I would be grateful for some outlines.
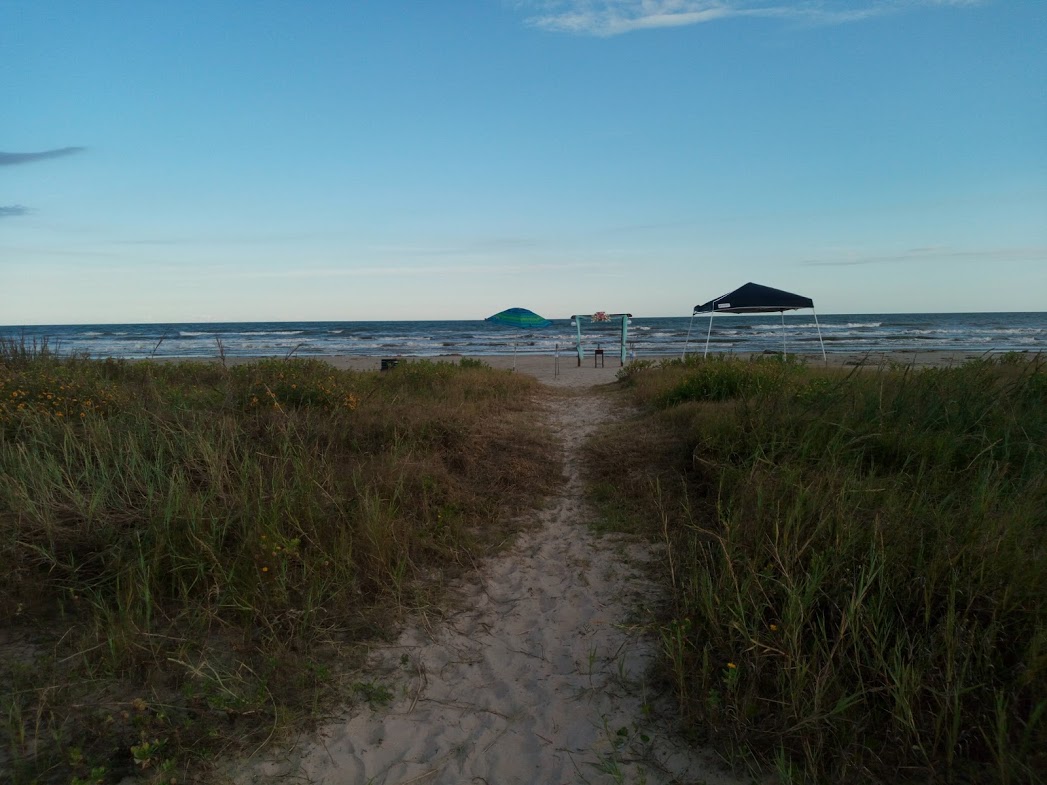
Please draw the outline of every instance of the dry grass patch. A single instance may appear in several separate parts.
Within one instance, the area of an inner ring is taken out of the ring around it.
[[[11,782],[116,782],[131,772],[163,782],[193,780],[204,762],[218,752],[263,744],[291,723],[299,727],[347,693],[341,674],[355,664],[352,654],[363,641],[391,633],[401,612],[433,602],[445,580],[512,536],[512,514],[539,503],[560,474],[551,438],[535,416],[542,393],[535,380],[493,369],[411,361],[383,374],[340,371],[314,360],[265,361],[229,368],[217,364],[92,361],[0,346],[0,555],[9,568],[0,578],[0,648],[0,769]]]
[[[663,574],[671,600],[661,625],[664,672],[676,691],[682,720],[752,768],[775,772],[782,783],[961,782],[1026,783],[1047,779],[1047,448],[1047,367],[1036,356],[1009,355],[946,369],[816,370],[778,360],[671,362],[625,369],[624,384],[648,412],[631,425],[608,433],[593,454],[593,477],[647,532],[660,532],[669,545]]]

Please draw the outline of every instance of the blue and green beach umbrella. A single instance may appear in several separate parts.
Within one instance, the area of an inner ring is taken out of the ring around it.
[[[489,317],[485,320],[499,325],[521,329],[536,328],[543,328],[551,325],[551,321],[544,318],[529,309],[515,307],[504,310]],[[513,370],[516,370],[516,362],[517,344],[515,340],[513,344],[514,352]]]
[[[521,328],[541,328],[549,326],[552,322],[525,308],[514,307],[507,309],[488,317],[485,321],[492,322],[506,326]]]

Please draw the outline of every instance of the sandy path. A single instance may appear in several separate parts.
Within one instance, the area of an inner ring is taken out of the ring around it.
[[[473,579],[455,588],[459,608],[433,625],[409,625],[396,644],[376,651],[372,672],[376,682],[390,689],[395,697],[384,706],[363,706],[322,728],[318,738],[300,743],[284,759],[255,766],[239,782],[374,783],[378,785],[457,783],[508,785],[515,783],[735,783],[740,781],[721,773],[709,756],[690,751],[657,718],[667,707],[648,690],[644,680],[657,645],[627,625],[630,611],[652,596],[653,587],[643,579],[637,565],[645,550],[611,538],[593,536],[585,525],[593,516],[584,499],[579,448],[600,422],[613,416],[606,398],[590,390],[556,397],[548,413],[564,441],[567,482],[542,515],[538,527],[522,535],[508,553],[487,562]]]

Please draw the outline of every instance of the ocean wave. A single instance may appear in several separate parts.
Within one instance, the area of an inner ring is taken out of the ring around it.
[[[467,355],[509,354],[512,350],[551,354],[558,344],[561,352],[574,352],[577,332],[561,321],[547,329],[490,329],[474,321],[450,322],[389,322],[187,323],[156,325],[73,325],[30,327],[0,327],[0,333],[18,340],[46,338],[66,351],[84,351],[92,356],[135,357],[213,357],[216,353],[215,338],[220,338],[228,355],[284,356],[293,347],[302,355],[376,355],[391,353],[422,356],[451,353]],[[795,322],[786,319],[784,329],[779,318],[738,316],[713,320],[710,346],[719,351],[757,352],[795,345],[800,351],[817,351],[818,327],[825,343],[836,351],[959,349],[968,348],[978,351],[1047,350],[1047,314],[959,314],[923,315],[864,314],[818,316],[818,322],[800,315]],[[684,317],[634,320],[628,334],[628,351],[657,356],[679,354],[687,342],[689,352],[702,352],[710,325]],[[620,351],[620,323],[603,328],[585,323],[580,337],[587,353],[598,346],[611,354]]]

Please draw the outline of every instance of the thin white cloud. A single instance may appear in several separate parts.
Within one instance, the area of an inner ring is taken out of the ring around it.
[[[533,11],[526,21],[534,27],[555,32],[607,37],[643,30],[688,26],[739,17],[777,18],[801,23],[822,25],[851,23],[916,7],[971,7],[983,4],[987,0],[858,0],[843,9],[840,3],[823,0],[531,0],[521,5]]]
[[[440,245],[435,244],[415,245],[371,245],[368,250],[374,253],[389,255],[434,256],[454,255],[459,256],[486,255],[496,252],[530,248],[538,245],[538,240],[522,237],[491,237],[463,241],[459,243]]]
[[[932,246],[908,249],[894,253],[841,253],[837,258],[827,259],[807,259],[798,263],[803,266],[854,266],[897,263],[962,262],[991,263],[996,264],[1010,262],[1047,261],[1047,247],[1040,246],[987,248],[979,249],[959,249],[943,246]]]
[[[313,267],[279,270],[236,270],[214,276],[249,279],[276,278],[284,279],[343,278],[363,278],[384,277],[402,278],[495,275],[531,275],[537,273],[559,274],[568,271],[581,271],[604,269],[601,265],[594,263],[565,263],[561,264],[539,263],[507,264],[492,263],[484,264],[440,265],[435,266],[415,265],[388,265],[352,267]]]

